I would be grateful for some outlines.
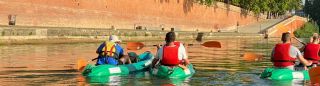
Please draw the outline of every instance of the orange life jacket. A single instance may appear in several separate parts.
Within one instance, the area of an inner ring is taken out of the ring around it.
[[[115,46],[116,46],[114,42],[105,42],[104,53],[105,56],[112,57],[116,57],[116,50]]]

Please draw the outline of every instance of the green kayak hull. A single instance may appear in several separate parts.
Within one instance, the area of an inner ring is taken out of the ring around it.
[[[304,70],[299,71],[295,71],[288,69],[284,68],[278,69],[280,68],[267,68],[261,73],[260,78],[266,78],[272,80],[290,80],[297,79],[310,80],[310,79],[308,71]]]
[[[172,68],[167,66],[161,65],[157,67],[153,68],[151,68],[150,73],[155,76],[163,78],[182,78],[191,77],[195,72],[195,71],[192,64],[190,64],[187,66],[188,68],[187,70],[183,70],[182,68],[176,66]]]
[[[138,56],[139,62],[131,64],[121,65],[111,65],[107,64],[96,66],[92,64],[89,64],[87,65],[82,73],[83,76],[90,76],[88,77],[95,76],[103,76],[120,75],[127,75],[131,73],[143,71],[147,70],[151,64],[153,59],[154,59],[154,55],[149,52],[144,52]]]

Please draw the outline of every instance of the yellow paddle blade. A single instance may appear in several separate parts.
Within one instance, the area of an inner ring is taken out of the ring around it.
[[[82,58],[80,59],[78,59],[77,63],[77,67],[78,71],[82,71],[88,63],[87,62],[87,61]]]
[[[257,61],[262,59],[263,57],[264,56],[251,52],[247,52],[243,54],[245,55],[243,56],[246,61]]]
[[[200,44],[205,47],[211,47],[209,48],[213,47],[217,48],[221,48],[221,43],[217,41],[208,41],[206,42],[202,43],[204,44]]]
[[[311,68],[309,71],[309,75],[311,83],[318,83],[319,85],[320,81],[320,67],[313,67],[315,68]]]
[[[140,42],[128,42],[126,47],[127,47],[128,50],[138,50],[143,48],[144,46],[144,44]]]

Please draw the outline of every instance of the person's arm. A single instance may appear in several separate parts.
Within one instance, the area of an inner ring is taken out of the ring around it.
[[[273,62],[274,54],[274,49],[273,47],[271,54],[271,62]]]
[[[103,42],[103,44],[102,42],[98,48],[97,47],[96,53],[99,54],[100,54],[105,51],[103,49],[105,46],[105,42]]]
[[[184,65],[179,64],[178,66],[185,70],[189,69]]]
[[[312,64],[312,61],[309,61],[304,58],[300,51],[296,48],[294,48],[297,55],[297,59],[303,64],[306,66],[308,66]]]
[[[159,60],[160,56],[160,51],[162,50],[158,49],[154,59],[153,60],[151,66],[152,64],[152,68],[154,68],[156,64],[157,64],[160,59]]]
[[[182,56],[182,60],[184,60],[186,66],[187,65],[191,62],[189,62],[187,53],[185,48],[183,44],[181,43],[179,48],[182,48],[178,50],[182,51],[181,52]]]
[[[119,58],[123,57],[124,55],[124,50],[118,43],[117,45],[119,48],[119,52],[118,55],[119,53]]]
[[[299,61],[305,65],[306,66],[308,66],[312,64],[312,61],[309,61],[305,59],[303,59],[305,58],[301,55],[298,56]]]

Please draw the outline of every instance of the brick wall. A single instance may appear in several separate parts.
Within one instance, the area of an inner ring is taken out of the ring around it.
[[[173,27],[177,28],[177,30],[184,30],[193,31],[197,29],[201,31],[214,31],[219,28],[223,28],[235,26],[238,20],[240,25],[244,25],[256,22],[257,19],[249,13],[249,15],[247,14],[239,8],[221,3],[217,3],[217,4],[211,7],[196,4],[191,2],[191,0],[0,0],[0,25],[8,25],[8,14],[16,15],[16,25],[29,26],[44,26],[61,27],[104,28],[109,28],[113,26],[118,29],[130,29],[135,27],[133,26],[140,26],[145,27],[148,29],[159,29],[159,31],[162,26],[166,29]]]

